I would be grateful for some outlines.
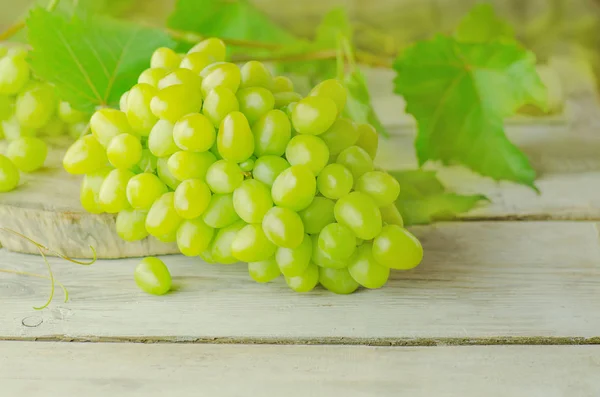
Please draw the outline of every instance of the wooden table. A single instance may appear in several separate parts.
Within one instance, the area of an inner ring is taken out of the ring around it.
[[[563,118],[511,124],[510,137],[528,154],[538,171],[541,196],[522,186],[485,180],[459,168],[444,169],[439,176],[456,191],[487,193],[493,203],[464,215],[462,220],[411,228],[422,240],[426,254],[422,265],[410,272],[395,272],[386,288],[341,297],[321,290],[299,295],[288,290],[282,280],[260,286],[249,279],[243,266],[208,265],[195,258],[164,256],[174,276],[177,291],[162,297],[148,296],[136,288],[132,275],[137,259],[99,261],[89,268],[50,258],[56,276],[70,291],[70,301],[61,303],[59,288],[54,302],[47,310],[35,311],[31,307],[45,302],[49,281],[0,273],[0,396],[23,396],[333,396],[600,397],[600,252],[598,224],[600,217],[600,136],[596,98],[588,91],[573,91]],[[391,141],[381,146],[380,164],[389,167],[414,166],[413,125],[391,118],[399,104],[384,93],[375,100],[394,133]],[[0,268],[42,273],[46,271],[40,257],[0,251]]]

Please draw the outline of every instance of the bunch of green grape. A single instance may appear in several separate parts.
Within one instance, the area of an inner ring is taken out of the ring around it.
[[[60,101],[53,86],[36,78],[31,71],[26,59],[27,49],[20,47],[8,47],[0,46],[0,139],[9,141],[4,155],[0,154],[0,193],[12,190],[19,184],[20,176],[19,171],[32,172],[42,167],[45,161],[48,150],[46,143],[42,138],[62,135],[68,133],[78,137],[86,127],[87,115],[74,109],[66,102]]]
[[[183,255],[201,257],[205,262],[225,264],[246,262],[250,276],[259,283],[272,281],[282,274],[290,288],[299,292],[310,291],[319,284],[336,293],[351,293],[360,287],[379,288],[387,282],[391,269],[411,269],[420,263],[423,253],[420,242],[403,227],[402,218],[394,205],[400,190],[398,182],[388,174],[375,168],[373,161],[378,147],[378,136],[373,126],[355,123],[341,116],[346,100],[346,88],[336,80],[324,80],[304,98],[294,91],[292,82],[284,76],[273,77],[268,68],[260,62],[250,61],[241,66],[225,61],[226,48],[221,40],[212,38],[201,42],[183,56],[165,48],[156,49],[148,68],[139,77],[138,83],[122,96],[120,109],[100,109],[90,119],[91,134],[76,141],[66,153],[62,164],[69,173],[85,175],[81,188],[81,204],[91,213],[116,213],[116,232],[126,241],[140,240],[151,236],[165,242],[176,242]],[[140,276],[135,280],[154,280],[146,289],[150,291],[165,291],[158,276]],[[157,259],[142,263],[146,275],[156,265],[158,274],[168,274]]]

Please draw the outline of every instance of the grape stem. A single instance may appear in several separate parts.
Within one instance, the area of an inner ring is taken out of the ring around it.
[[[8,27],[4,32],[0,32],[0,41],[4,41],[7,40],[16,34],[26,26],[25,20],[21,20]],[[58,5],[60,0],[50,0],[46,8],[47,11],[50,12],[54,11]]]

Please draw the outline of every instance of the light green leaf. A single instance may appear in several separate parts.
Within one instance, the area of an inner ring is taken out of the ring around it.
[[[396,202],[396,206],[402,215],[406,225],[427,224],[440,220],[447,220],[454,219],[459,214],[464,213],[489,200],[484,195],[463,195],[447,192],[434,171],[414,170],[407,171],[393,171],[389,173],[399,181],[401,188],[400,194]]]
[[[403,96],[407,104],[405,109],[416,118],[418,125],[418,135],[415,142],[418,160],[421,165],[430,160],[440,160],[446,164],[462,164],[483,175],[499,180],[508,180],[518,182],[534,188],[535,172],[524,154],[506,138],[503,120],[525,104],[532,104],[545,108],[547,99],[546,90],[536,72],[534,55],[515,43],[499,43],[471,44],[457,42],[452,38],[438,36],[430,40],[420,42],[404,51],[395,62],[394,68],[397,72],[395,83],[395,92]]]
[[[353,71],[345,75],[344,82],[348,93],[346,105],[344,111],[346,116],[359,123],[367,123],[375,127],[378,132],[384,136],[389,136],[388,132],[382,124],[374,110],[371,102],[371,98],[369,93],[364,75],[357,67]]]
[[[501,40],[510,41],[514,40],[514,32],[512,26],[504,20],[498,17],[494,11],[493,6],[489,4],[484,3],[474,6],[471,10],[463,19],[458,26],[455,33],[455,38],[459,41],[463,42],[480,43],[488,42],[496,40]]]
[[[56,85],[61,97],[82,111],[91,112],[98,106],[116,106],[121,95],[137,82],[137,78],[142,71],[149,66],[149,60],[155,48],[163,46],[172,47],[175,43],[160,30],[146,28],[101,17],[84,17],[74,16],[68,19],[59,14],[53,14],[38,8],[32,11],[27,21],[29,43],[33,48],[30,54],[30,63],[36,75]]]

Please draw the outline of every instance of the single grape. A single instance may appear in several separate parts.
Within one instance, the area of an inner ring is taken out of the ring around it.
[[[290,288],[296,292],[307,292],[311,291],[318,285],[319,281],[319,269],[314,263],[310,263],[306,270],[302,274],[298,276],[288,277],[285,278],[287,284]]]
[[[199,112],[202,106],[202,99],[200,93],[192,86],[180,84],[169,86],[160,90],[152,99],[150,103],[150,107],[153,114],[158,118],[167,120],[173,123],[177,122],[180,118],[187,114],[192,113]]]
[[[319,192],[324,196],[331,199],[336,200],[348,194],[351,190],[353,186],[354,180],[352,173],[344,166],[340,164],[333,163],[326,166],[320,173],[317,178],[317,187]]]
[[[287,208],[277,207],[272,207],[265,215],[262,222],[262,227],[268,239],[279,247],[292,248],[296,248],[302,243],[304,236],[304,228],[302,221],[297,213]]]
[[[99,194],[99,202],[105,212],[110,213],[117,213],[126,209],[130,208],[126,193],[128,181],[135,175],[131,171],[124,169],[116,169],[108,173],[103,182]]]
[[[340,153],[344,150],[356,144],[360,133],[358,127],[352,120],[344,118],[338,118],[326,132],[320,135],[320,136],[327,145],[331,155],[336,155]]]
[[[208,38],[195,45],[193,48],[188,51],[188,54],[196,53],[200,53],[208,57],[216,62],[221,62],[225,60],[226,56],[226,48],[225,44],[221,39],[217,38]]]
[[[335,260],[346,261],[353,255],[356,249],[356,238],[350,229],[337,223],[331,223],[323,228],[319,235],[318,243],[321,250],[331,258]]]
[[[86,174],[83,179],[80,190],[80,201],[83,208],[89,213],[98,214],[105,211],[99,201],[99,195],[102,184],[105,178],[111,170],[110,168],[102,168],[102,169]]]
[[[288,77],[284,76],[277,76],[273,78],[273,82],[271,90],[275,93],[286,92],[293,92],[294,90],[294,85],[293,83]]]
[[[311,96],[298,101],[292,112],[292,122],[295,129],[298,133],[316,135],[322,134],[330,128],[336,119],[338,110],[334,101],[328,97],[316,96]]]
[[[202,218],[206,224],[214,228],[222,228],[230,225],[241,219],[235,211],[233,204],[233,194],[214,194],[211,198],[211,200],[208,206],[204,212]]]
[[[316,136],[310,135],[297,135],[291,139],[286,148],[286,158],[292,166],[301,165],[307,166],[312,171],[314,175],[318,175],[327,164],[329,159],[329,149],[323,140]]]
[[[38,129],[47,124],[57,109],[57,98],[54,87],[46,83],[33,83],[28,86],[26,90],[20,93],[17,98],[15,106],[15,115],[20,124],[28,128]]]
[[[197,179],[204,180],[208,169],[216,160],[216,157],[210,152],[205,152],[199,153],[183,151],[179,151],[170,156],[168,163],[169,170],[174,177],[181,181],[189,179]]]
[[[258,158],[254,164],[253,175],[254,179],[261,181],[268,186],[272,186],[278,175],[286,169],[290,167],[290,165],[284,158],[273,155],[267,155]]]
[[[274,280],[280,276],[280,271],[274,259],[271,258],[263,261],[253,262],[248,263],[248,272],[253,280],[259,283],[266,283]]]
[[[221,86],[211,90],[205,98],[202,111],[204,115],[210,119],[215,127],[219,127],[224,119],[228,114],[239,110],[239,103],[235,94],[231,89]]]
[[[59,117],[53,116],[43,127],[41,130],[37,131],[37,136],[50,137],[57,137],[61,136],[65,133],[66,129],[66,125]]]
[[[214,59],[208,55],[200,52],[192,52],[184,56],[179,67],[191,70],[191,71],[198,75],[199,75],[202,70],[209,65],[214,62]]]
[[[319,270],[319,283],[328,290],[337,294],[349,294],[355,291],[359,286],[358,282],[355,281],[350,274],[347,268],[339,269],[327,268],[321,267]]]
[[[285,113],[280,110],[271,110],[261,117],[252,127],[252,131],[255,141],[255,147],[254,152],[257,157],[268,155],[282,156],[285,152],[287,145],[291,138],[291,125],[289,120]]]
[[[163,158],[158,158],[157,163],[157,174],[161,181],[163,181],[170,189],[175,190],[181,182],[171,173],[168,166],[168,162],[169,158],[167,157],[161,157]]]
[[[145,226],[150,235],[158,238],[171,235],[176,238],[175,234],[183,219],[178,214],[174,207],[175,195],[172,191],[164,194],[154,202],[149,211],[146,220]]]
[[[368,153],[370,157],[374,160],[376,156],[378,147],[378,134],[375,128],[369,124],[358,124],[357,129],[359,133],[359,137],[356,143],[356,145],[364,149]]]
[[[232,249],[232,244],[239,231],[247,225],[242,221],[238,221],[231,225],[221,228],[217,233],[211,245],[211,257],[217,262],[223,264],[231,264],[239,261],[233,256]]]
[[[119,110],[124,113],[128,112],[127,111],[127,104],[129,93],[129,91],[125,91],[121,96],[119,102]]]
[[[136,283],[140,289],[147,293],[155,295],[164,295],[171,289],[172,279],[168,269],[163,261],[155,257],[146,257],[136,267],[134,273],[134,278]]]
[[[173,137],[176,144],[180,149],[195,152],[203,152],[207,151],[212,147],[216,140],[216,133],[215,128],[210,120],[204,115],[197,113],[193,113],[185,116],[176,123],[173,130]]]
[[[397,180],[387,173],[380,171],[371,171],[363,174],[356,183],[355,190],[369,195],[379,207],[386,206],[395,203],[400,191],[400,186]]]
[[[133,135],[124,133],[116,136],[111,140],[107,147],[107,156],[110,163],[116,168],[130,169],[140,161],[142,156],[142,146],[140,140]]]
[[[151,103],[158,92],[156,88],[148,84],[142,84],[144,83],[133,86],[129,91],[127,102],[127,109],[126,113],[129,124],[136,133],[142,136],[148,136],[152,128],[157,121],[157,117],[151,109]]]
[[[140,84],[146,84],[151,86],[155,88],[158,88],[159,81],[165,77],[170,71],[166,69],[161,67],[157,67],[155,68],[150,68],[143,71],[140,75],[137,82]]]
[[[84,122],[87,120],[88,116],[83,112],[73,108],[68,102],[60,101],[58,108],[58,115],[60,119],[66,123],[70,124],[74,124]]]
[[[14,98],[6,95],[0,95],[0,122],[6,120],[7,120],[13,116],[14,112]],[[0,124],[0,129],[2,129],[1,125]]]
[[[132,131],[131,127],[129,124],[126,114],[118,110],[106,108],[104,108],[95,112],[90,119],[90,128],[94,137],[105,147],[106,147],[112,138],[122,133],[131,133]]]
[[[205,224],[203,220],[199,218],[184,220],[179,227],[177,231],[177,245],[182,254],[188,256],[197,256],[209,248],[210,244],[215,232],[213,228]]]
[[[32,172],[37,170],[43,166],[46,159],[48,150],[45,142],[39,138],[31,137],[23,137],[12,141],[8,146],[6,150],[6,156],[16,165],[18,169],[24,172]]]
[[[312,96],[327,97],[331,99],[335,102],[337,110],[341,113],[345,106],[347,97],[347,91],[345,87],[338,80],[334,79],[330,79],[322,82],[317,85],[311,90],[309,95]]]
[[[334,212],[337,222],[347,227],[359,238],[366,240],[374,239],[382,230],[382,220],[380,211],[375,202],[366,194],[359,192],[351,192],[351,193],[339,199],[334,208]]]
[[[404,222],[402,216],[395,205],[396,204],[391,204],[386,206],[380,207],[380,211],[382,216],[382,220],[385,224],[396,225],[401,226],[399,227],[404,227]]]
[[[171,72],[161,79],[158,83],[158,89],[161,90],[168,87],[175,85],[183,85],[187,87],[192,91],[197,92],[200,90],[202,80],[199,75],[190,70],[185,68],[180,68],[182,69],[177,69]]]
[[[268,89],[270,89],[273,83],[273,79],[271,73],[268,69],[263,63],[256,61],[249,61],[242,66],[240,71],[241,73],[241,83],[240,88],[257,87],[262,87]]]
[[[260,224],[250,224],[243,227],[236,235],[231,246],[232,255],[238,260],[246,262],[255,262],[267,260],[273,256],[277,247],[267,238]]]
[[[306,233],[311,234],[319,233],[328,224],[335,222],[334,211],[335,202],[325,197],[316,196],[313,200],[310,205],[299,213],[304,225]]]
[[[380,264],[393,269],[408,270],[417,266],[421,261],[423,257],[423,249],[419,240],[407,230],[397,225],[386,225],[379,235],[374,239],[372,251],[374,259]]]
[[[273,94],[274,98],[274,108],[279,109],[285,107],[291,103],[300,101],[303,97],[299,93],[293,92],[278,92]]]
[[[341,269],[346,268],[348,264],[348,260],[340,260],[332,258],[322,250],[319,246],[319,236],[315,234],[311,236],[312,244],[312,254],[311,261],[320,267],[336,269]]]
[[[23,57],[6,55],[0,59],[0,95],[15,95],[22,91],[28,82],[30,77],[30,71],[28,63]]]
[[[132,208],[140,210],[149,210],[155,201],[168,191],[167,186],[155,175],[151,173],[142,173],[132,177],[127,184],[126,194],[128,201],[132,207]]]
[[[303,165],[295,165],[281,172],[274,181],[271,192],[274,203],[279,206],[289,208],[295,211],[299,211],[309,206],[313,199],[316,193],[316,180],[314,175],[308,167]]]
[[[225,160],[219,160],[212,164],[207,171],[206,177],[206,181],[211,190],[215,193],[222,194],[232,193],[244,180],[243,172],[237,164],[233,162]]]
[[[149,235],[145,227],[145,223],[147,214],[147,211],[129,209],[119,212],[116,219],[116,231],[120,238],[126,241],[135,241],[142,240]]]
[[[107,163],[107,159],[106,152],[104,148],[93,135],[86,135],[74,142],[66,152],[63,158],[63,166],[68,173],[75,174],[85,174],[90,173],[105,167]]]
[[[357,146],[351,146],[340,153],[335,162],[343,165],[350,170],[354,178],[355,184],[361,176],[365,173],[373,170],[374,168],[373,161],[365,150]]]
[[[254,138],[247,119],[242,113],[237,111],[229,114],[224,118],[218,132],[217,143],[219,152],[224,159],[238,163],[246,160],[254,153]]]
[[[152,236],[154,237],[158,240],[165,243],[171,243],[176,242],[177,238],[177,230],[173,231],[172,231],[164,235],[156,236]]]
[[[374,258],[372,252],[372,243],[366,243],[358,247],[356,254],[351,259],[348,268],[350,274],[354,280],[364,287],[374,289],[383,287],[386,283],[390,274],[390,268],[379,264]]]
[[[174,206],[179,216],[185,219],[192,219],[198,217],[204,213],[210,203],[212,194],[208,186],[204,181],[197,179],[189,179],[182,182],[175,191]]]
[[[294,249],[281,247],[277,248],[275,258],[281,272],[286,277],[293,277],[302,275],[308,267],[312,256],[312,241],[309,235],[305,233],[302,243]]]
[[[169,48],[162,47],[155,50],[151,57],[150,64],[151,68],[163,68],[167,70],[172,70],[178,68],[181,61],[180,57],[176,52]]]
[[[242,182],[240,186],[233,192],[233,201],[234,209],[241,219],[248,223],[261,223],[268,210],[272,208],[273,204],[268,186],[257,180],[249,179]]]
[[[272,93],[267,88],[260,87],[241,88],[237,93],[237,97],[240,110],[246,117],[251,125],[252,125],[264,115],[271,110],[273,110],[275,101]]]
[[[20,124],[15,115],[12,115],[9,119],[4,121],[0,122],[0,128],[1,132],[0,135],[3,135],[3,138],[9,141],[12,140],[27,136],[35,137],[37,134],[37,130],[26,127]]]
[[[210,92],[210,91],[218,87],[224,87],[230,89],[233,93],[237,92],[241,82],[241,73],[236,64],[225,62],[217,62],[208,66],[200,73],[200,77],[202,77],[202,84],[201,86],[202,94],[205,98]]]
[[[0,155],[0,192],[7,192],[12,190],[16,188],[19,182],[20,178],[19,170],[9,158],[1,154]]]
[[[172,123],[166,120],[159,120],[152,128],[148,137],[147,145],[152,154],[158,157],[164,157],[169,156],[180,150],[174,141],[173,132],[174,127]]]
[[[257,158],[253,156],[248,159],[244,161],[239,164],[239,168],[244,172],[250,172],[253,170],[255,163],[256,159]]]

